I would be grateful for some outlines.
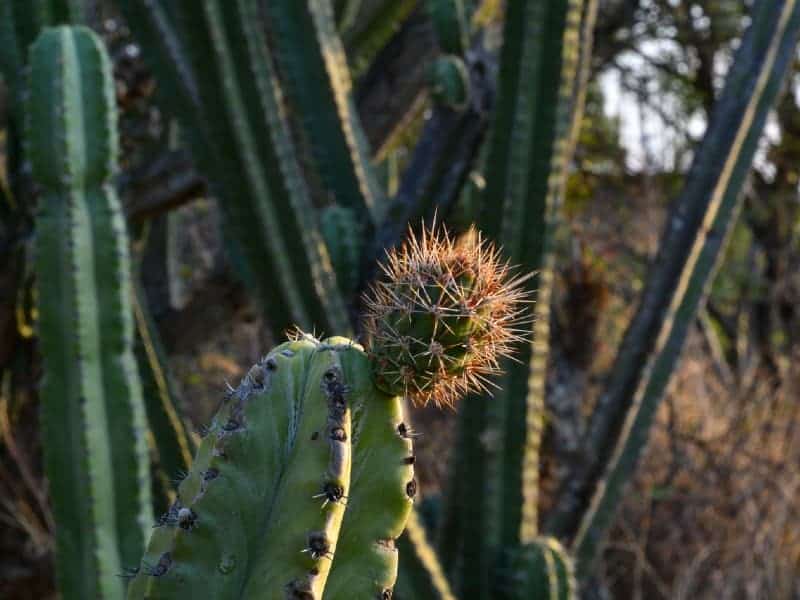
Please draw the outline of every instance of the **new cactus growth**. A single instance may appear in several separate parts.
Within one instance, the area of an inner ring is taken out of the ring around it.
[[[519,278],[509,278],[509,269],[474,230],[459,242],[428,231],[388,257],[387,280],[376,285],[370,294],[368,316],[370,342],[366,350],[348,338],[336,337],[321,341],[303,332],[269,352],[223,400],[172,507],[157,524],[141,564],[129,588],[129,599],[190,597],[319,599],[390,598],[397,577],[398,553],[395,544],[409,517],[417,490],[414,472],[413,434],[404,419],[403,394],[418,402],[454,403],[457,392],[484,384],[484,378],[496,369],[497,356],[508,352],[521,316]],[[412,366],[416,377],[397,380],[398,370]],[[415,339],[407,348],[395,335],[400,332]],[[442,352],[428,351],[438,344]]]

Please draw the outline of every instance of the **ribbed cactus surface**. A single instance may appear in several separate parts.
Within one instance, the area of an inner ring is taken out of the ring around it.
[[[452,405],[464,392],[486,390],[487,377],[499,372],[499,358],[510,355],[513,343],[518,340],[517,328],[524,320],[524,310],[520,309],[525,292],[521,285],[527,277],[510,278],[510,269],[493,246],[483,241],[474,228],[457,240],[425,231],[419,239],[413,238],[398,251],[391,253],[384,269],[385,279],[374,286],[367,298],[367,329],[372,339],[370,346],[374,358],[377,386],[390,393],[403,394],[419,405],[429,403]]]
[[[413,458],[410,437],[404,433],[401,399],[382,393],[373,386],[369,359],[360,346],[345,338],[318,339],[300,333],[296,338],[277,347],[251,369],[238,387],[226,396],[200,447],[189,474],[180,485],[176,502],[157,524],[140,567],[129,589],[129,598],[284,598],[321,599],[333,564],[332,582],[339,581],[339,593],[325,594],[325,598],[368,598],[384,592],[390,597],[398,566],[394,540],[402,530],[413,500]],[[356,517],[344,521],[348,531],[340,533],[345,509]]]
[[[498,594],[505,600],[574,600],[577,596],[577,584],[575,580],[573,563],[570,557],[558,541],[553,538],[538,537],[526,545],[506,552],[507,564],[502,568],[498,578]]]
[[[123,566],[136,561],[141,552],[151,517],[145,416],[133,352],[130,269],[124,219],[110,180],[116,168],[117,144],[115,104],[109,60],[100,40],[86,28],[61,27],[44,31],[31,48],[27,140],[33,176],[41,191],[36,226],[36,264],[40,346],[44,369],[41,392],[44,461],[57,528],[57,574],[63,598],[122,598],[125,584],[118,576]]]

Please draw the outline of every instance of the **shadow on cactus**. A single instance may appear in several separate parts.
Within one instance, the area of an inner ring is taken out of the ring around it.
[[[156,525],[140,566],[129,588],[129,598],[272,598],[309,599],[391,598],[399,567],[395,541],[406,526],[416,493],[412,433],[404,418],[403,396],[414,402],[452,406],[463,392],[485,388],[500,356],[509,355],[524,313],[523,277],[513,277],[497,251],[473,230],[456,242],[443,233],[425,232],[388,256],[384,279],[368,292],[366,318],[369,343],[366,348],[349,339],[337,336],[322,340],[298,331],[253,367],[237,388],[230,390],[207,431],[188,476],[181,482],[175,503]]]

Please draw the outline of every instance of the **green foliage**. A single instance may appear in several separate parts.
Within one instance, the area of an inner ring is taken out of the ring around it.
[[[65,598],[122,598],[124,586],[117,574],[140,555],[151,517],[145,417],[140,384],[133,355],[130,267],[124,220],[110,180],[116,169],[117,146],[116,115],[109,59],[99,39],[87,29],[61,27],[44,31],[32,48],[27,137],[33,176],[42,190],[36,225],[36,263],[40,345],[45,364],[41,391],[43,440],[46,470],[57,526],[57,570],[61,591]]]

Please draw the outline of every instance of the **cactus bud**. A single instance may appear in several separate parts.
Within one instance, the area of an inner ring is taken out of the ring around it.
[[[498,362],[501,357],[510,355],[512,343],[521,340],[519,326],[528,320],[524,309],[527,293],[522,284],[529,276],[512,276],[512,269],[493,245],[482,239],[478,231],[473,228],[455,241],[444,231],[424,230],[419,237],[412,236],[401,248],[391,251],[383,268],[385,279],[377,283],[366,293],[366,330],[369,338],[368,351],[373,364],[376,386],[389,394],[406,396],[416,405],[434,404],[452,406],[461,395],[473,391],[487,391],[488,377],[499,372]]]

